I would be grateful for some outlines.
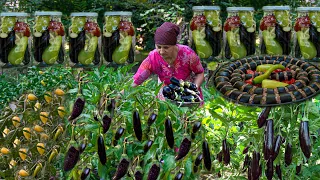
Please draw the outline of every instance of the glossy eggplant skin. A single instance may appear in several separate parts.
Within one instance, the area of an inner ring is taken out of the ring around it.
[[[64,171],[69,171],[73,169],[79,160],[80,154],[78,150],[73,146],[71,146],[68,150],[68,151],[65,157],[64,164]]]
[[[101,164],[105,165],[106,163],[106,152],[105,148],[104,139],[102,135],[101,134],[98,138],[97,143],[98,147],[98,151],[99,159],[101,163]]]
[[[154,164],[153,164],[149,171],[148,175],[147,180],[156,180],[158,178],[160,171],[160,167],[158,165]]]
[[[260,153],[255,151],[251,154],[253,154],[252,157],[251,166],[250,170],[251,168],[251,178],[254,179],[258,179],[260,175],[260,169],[259,165],[260,157]]]
[[[195,166],[199,166],[202,161],[203,157],[203,154],[202,153],[198,155],[194,163]]]
[[[89,175],[91,170],[90,168],[85,168],[82,172],[81,176],[81,180],[85,180]]]
[[[171,120],[170,119],[166,119],[165,124],[165,134],[167,142],[170,148],[173,148],[174,146],[174,136],[172,126]]]
[[[184,174],[180,172],[178,172],[175,177],[174,180],[181,180],[182,179]]]
[[[147,153],[148,151],[151,147],[153,143],[153,141],[152,140],[148,140],[146,144],[144,146],[144,153]]]
[[[222,148],[223,156],[223,160],[226,165],[230,163],[230,150],[227,143],[226,139],[225,138],[222,142]]]
[[[271,180],[273,176],[274,172],[273,171],[273,159],[270,157],[267,161],[266,173],[265,171],[268,180]]]
[[[141,123],[140,116],[138,112],[139,111],[134,111],[133,114],[133,125],[135,134],[138,140],[141,141],[142,139],[142,132]]]
[[[261,113],[259,115],[257,123],[259,128],[261,128],[265,123],[271,110],[271,107],[269,106],[267,107],[265,107]]]
[[[273,153],[273,146],[274,134],[273,125],[273,121],[272,119],[268,119],[266,123],[267,123],[266,125],[264,139],[264,159],[267,160],[271,157],[272,157]]]
[[[287,143],[285,149],[285,164],[288,166],[291,164],[293,155],[292,151],[292,147],[291,143]]]
[[[177,161],[185,157],[188,153],[191,147],[191,142],[188,138],[184,138],[179,148],[178,155],[175,157],[175,161],[176,159]]]
[[[202,144],[202,149],[203,157],[205,168],[209,171],[211,171],[211,167],[212,165],[210,151],[209,146],[206,140],[204,140]]]
[[[276,165],[276,173],[279,179],[282,180],[282,174],[281,167],[278,163],[278,165]]]
[[[112,119],[107,115],[106,115],[102,118],[103,126],[103,133],[106,133],[109,129],[111,125]]]
[[[282,137],[279,135],[277,135],[274,142],[274,148],[272,158],[273,156],[273,160],[275,160],[279,153],[282,142]]]
[[[310,136],[309,131],[309,125],[308,121],[301,121],[299,131],[299,137],[300,145],[301,149],[304,154],[306,158],[310,158],[311,153],[312,149]]]
[[[157,118],[157,114],[153,113],[149,116],[148,120],[147,124],[149,125],[147,126],[150,126],[155,122]]]
[[[120,162],[117,168],[117,170],[114,176],[113,176],[112,180],[119,180],[127,174],[130,162],[125,158],[123,158]]]
[[[74,104],[72,112],[69,118],[67,119],[70,121],[71,121],[77,118],[82,112],[84,108],[85,104],[85,100],[82,98],[77,98],[77,99]]]

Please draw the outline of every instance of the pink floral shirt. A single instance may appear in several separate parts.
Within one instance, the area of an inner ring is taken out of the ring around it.
[[[180,79],[192,82],[195,74],[199,74],[204,72],[204,69],[197,54],[189,47],[184,45],[178,45],[178,54],[173,66],[170,66],[160,55],[156,50],[151,51],[148,56],[141,64],[137,72],[133,77],[135,84],[139,85],[145,81],[152,73],[158,75],[159,81],[164,82],[164,86],[170,84],[170,78],[173,76]],[[162,97],[162,92],[158,94]],[[164,98],[158,97],[162,100]],[[201,97],[203,100],[202,92]],[[201,93],[201,89],[200,90]]]

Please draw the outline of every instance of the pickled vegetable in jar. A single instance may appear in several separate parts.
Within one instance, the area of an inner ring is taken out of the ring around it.
[[[57,64],[64,64],[64,55],[63,44],[65,37],[65,30],[61,20],[62,12],[46,11],[38,11],[34,13],[35,17],[35,23],[33,27],[33,52],[35,62],[37,62],[39,66],[47,66]]]
[[[319,58],[320,56],[320,38],[319,40],[320,34],[320,8],[318,7],[298,7],[297,10],[297,17],[294,24],[294,53],[293,53],[295,57],[302,58],[308,60],[315,60]]]
[[[260,22],[260,28],[259,26],[260,34],[260,48],[261,54],[278,55],[289,55],[291,52],[290,44],[291,40],[291,28],[290,7],[288,6],[263,6],[264,15]]]
[[[228,16],[224,24],[225,44],[225,58],[230,59],[237,59],[242,58],[246,56],[255,54],[255,44],[256,38],[255,34],[256,28],[256,23],[254,19],[254,7],[227,7]]]
[[[134,61],[135,34],[134,27],[131,20],[132,13],[123,11],[111,11],[109,12],[105,12],[104,17],[102,45],[103,56],[105,61],[110,63],[113,62],[118,65],[122,65],[128,63],[133,63]]]
[[[30,49],[30,40],[29,40],[31,33],[30,28],[27,22],[27,17],[30,16],[26,13],[10,12],[0,13],[0,64],[3,68],[7,68],[19,66],[24,66],[29,65],[31,61],[29,47]]]
[[[98,66],[100,63],[100,53],[99,46],[101,31],[97,21],[98,14],[89,12],[76,12],[71,14],[71,25],[69,28],[69,55],[71,66],[76,67],[87,67]]]
[[[214,58],[221,56],[222,48],[222,25],[220,15],[220,6],[193,6],[192,11],[193,9],[193,16],[190,22],[190,26],[191,44],[192,49],[194,50],[201,59],[209,61]]]

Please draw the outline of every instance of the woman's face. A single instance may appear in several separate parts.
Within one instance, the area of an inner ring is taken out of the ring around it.
[[[162,57],[162,58],[166,59],[170,59],[174,56],[175,50],[176,45],[164,45],[156,44],[156,49],[158,52]]]

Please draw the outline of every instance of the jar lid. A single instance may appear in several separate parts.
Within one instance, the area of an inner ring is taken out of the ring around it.
[[[208,10],[216,10],[220,11],[222,9],[218,6],[193,6],[192,9],[194,11],[200,11],[203,10],[201,11]]]
[[[299,7],[295,10],[300,11],[320,11],[320,7]]]
[[[104,16],[132,16],[132,12],[126,11],[108,11],[104,13]]]
[[[29,14],[28,13],[18,12],[2,12],[4,13],[0,13],[0,16],[9,16],[24,17],[29,16]]]
[[[81,16],[88,17],[86,16],[93,17],[97,17],[98,15],[98,13],[92,12],[74,12],[73,14],[72,12],[70,16]]]
[[[228,6],[227,11],[254,11],[254,8],[252,7],[229,7]]]
[[[33,14],[36,16],[47,16],[51,15],[56,16],[62,16],[62,12],[54,11],[37,11]]]
[[[264,11],[271,10],[290,10],[290,6],[263,6],[262,10]]]

